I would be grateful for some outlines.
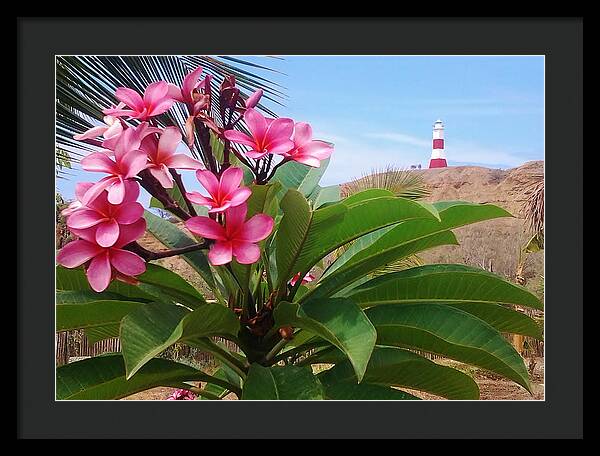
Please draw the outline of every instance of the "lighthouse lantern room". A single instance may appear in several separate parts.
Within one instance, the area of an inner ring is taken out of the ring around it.
[[[429,168],[438,168],[447,167],[444,146],[444,126],[442,121],[438,119],[433,125],[433,136],[432,153]]]

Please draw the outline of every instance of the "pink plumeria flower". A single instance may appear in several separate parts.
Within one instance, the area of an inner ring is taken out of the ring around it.
[[[130,181],[125,181],[126,188],[125,197],[122,203],[118,205],[111,204],[108,200],[108,192],[103,192],[95,199],[70,215],[67,220],[67,226],[72,230],[93,230],[95,234],[95,242],[102,247],[111,247],[116,243],[119,237],[122,225],[128,225],[136,222],[142,217],[144,209],[142,205],[136,202],[140,191],[137,183]]]
[[[275,223],[272,218],[265,214],[257,214],[245,221],[247,213],[247,204],[237,206],[228,208],[225,212],[225,227],[207,217],[192,217],[185,222],[186,227],[193,233],[208,239],[212,239],[216,241],[211,245],[208,257],[211,264],[216,266],[226,264],[232,261],[234,255],[239,264],[253,264],[260,258],[260,248],[256,243],[265,239],[271,234]]]
[[[294,147],[294,143],[290,139],[293,129],[293,120],[288,118],[267,119],[254,109],[247,109],[244,115],[244,119],[252,136],[249,136],[242,132],[234,130],[228,130],[224,132],[224,137],[235,143],[243,144],[248,146],[252,149],[245,154],[252,159],[259,159],[270,153],[276,153],[280,154],[288,152]]]
[[[138,126],[134,127],[130,127],[135,131],[134,135],[140,142],[150,135],[158,134],[162,133],[162,129],[156,127],[150,126],[149,122],[141,122]],[[102,147],[106,149],[101,151],[107,154],[107,155],[114,156],[114,151],[120,138],[120,135],[116,135],[106,139],[102,143]]]
[[[95,184],[91,182],[78,182],[75,187],[75,195],[76,199],[72,202],[64,209],[60,212],[63,216],[67,217],[71,215],[81,209],[85,208],[85,205],[82,203],[83,197],[89,188]]]
[[[196,399],[196,395],[190,391],[183,389],[176,389],[172,394],[168,396],[166,400],[194,400]]]
[[[130,128],[121,134],[114,151],[114,161],[106,153],[100,152],[92,153],[80,161],[83,170],[95,172],[102,172],[110,174],[89,188],[83,196],[82,203],[87,205],[101,194],[104,190],[108,190],[108,201],[113,204],[121,204],[125,196],[125,181],[133,178],[148,165],[148,155],[140,149],[140,140],[136,130]]]
[[[185,103],[189,105],[194,105],[199,101],[201,93],[200,94],[200,89],[208,90],[210,86],[211,75],[206,76],[204,80],[200,81],[200,77],[203,70],[203,67],[199,67],[187,74],[184,78],[181,89],[173,84],[168,84],[168,93],[174,100]]]
[[[138,92],[129,88],[121,87],[117,88],[115,95],[118,100],[131,109],[110,108],[103,110],[104,114],[118,117],[127,116],[132,119],[145,120],[163,113],[170,109],[175,100],[169,94],[169,86],[164,80],[151,84],[147,87],[142,98]]]
[[[169,168],[197,170],[203,167],[202,163],[193,159],[185,154],[174,154],[182,139],[182,135],[177,127],[166,127],[158,140],[153,136],[149,136],[142,141],[141,148],[147,155],[149,160],[147,167],[149,171],[160,183],[165,188],[173,188],[174,184]]]
[[[209,207],[209,213],[224,212],[227,208],[242,205],[248,199],[251,194],[251,190],[246,187],[239,187],[243,177],[243,173],[242,169],[235,167],[230,167],[224,171],[219,180],[211,171],[205,170],[197,170],[196,175],[198,180],[211,195],[207,197],[197,192],[188,192],[187,196],[190,201],[199,205]]]
[[[88,139],[94,139],[101,136],[106,140],[121,134],[123,130],[123,126],[121,122],[117,117],[111,116],[104,116],[103,120],[105,124],[93,127],[81,134],[77,134],[72,137],[76,140],[81,141]],[[115,109],[121,109],[125,106],[122,102]]]
[[[128,244],[138,239],[144,234],[146,227],[146,221],[142,218],[135,223],[121,226],[119,237],[113,246],[106,248],[97,244],[94,230],[85,230],[71,229],[80,239],[70,242],[61,249],[57,256],[57,262],[66,268],[75,268],[89,262],[86,273],[89,284],[94,291],[101,292],[107,288],[113,278],[123,280],[127,278],[131,280],[136,276],[145,272],[146,268],[144,260],[134,253],[122,248]]]
[[[302,163],[312,167],[320,167],[321,160],[327,159],[333,153],[333,146],[325,141],[315,140],[312,139],[312,127],[307,123],[300,122],[296,123],[293,137],[294,147],[292,150],[279,154],[289,159]]]
[[[301,284],[304,284],[309,283],[315,280],[315,278],[312,274],[308,273],[309,274],[306,274],[302,280]],[[289,283],[292,287],[296,285],[297,281],[300,279],[300,272],[298,272],[289,282]]]

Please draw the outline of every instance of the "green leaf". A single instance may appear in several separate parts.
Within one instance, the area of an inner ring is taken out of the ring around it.
[[[127,378],[131,378],[144,364],[176,342],[185,343],[192,340],[210,336],[219,336],[234,339],[239,329],[239,322],[235,314],[225,307],[219,304],[205,304],[190,313],[185,307],[155,303],[140,308],[123,319],[121,325],[121,336],[122,350],[127,369]]]
[[[147,223],[147,230],[168,248],[179,248],[197,244],[197,241],[191,238],[173,224],[147,211],[143,213]],[[180,256],[199,273],[208,286],[214,289],[215,285],[214,277],[209,265],[206,255],[201,251],[193,251]]]
[[[260,185],[253,184],[249,186],[252,192],[251,196],[248,198],[247,203],[248,209],[247,218],[249,218],[256,214],[263,213],[275,217],[278,212],[278,201],[276,197],[278,192],[281,190],[281,185],[278,181],[270,184]]]
[[[319,381],[312,373],[311,369],[291,365],[283,366],[264,367],[258,364],[252,364],[249,369],[249,373],[243,388],[242,397],[243,400],[319,400],[324,399],[323,389]]]
[[[119,337],[120,326],[120,322],[94,327],[92,327],[85,329],[85,335],[88,341],[88,343],[92,345],[99,341],[111,338],[115,338]]]
[[[119,354],[110,354],[87,359],[58,367],[56,371],[56,396],[58,400],[98,400],[119,399],[144,390],[159,386],[172,387],[186,387],[183,382],[190,381],[214,382],[214,378],[187,365],[164,359],[153,359],[144,366],[133,379],[126,380],[123,357]]]
[[[64,331],[78,329],[84,329],[102,326],[112,323],[119,324],[122,318],[145,304],[133,301],[103,300],[93,301],[76,302],[65,304],[57,303],[56,308],[56,331]]]
[[[450,399],[479,399],[479,388],[472,378],[452,368],[439,365],[412,352],[394,347],[378,347],[374,349],[361,385],[366,384],[407,388],[426,392]],[[318,376],[325,388],[340,383],[356,383],[356,378],[352,367],[349,361],[343,361]]]
[[[435,304],[402,304],[373,307],[365,312],[377,329],[377,341],[379,345],[397,346],[430,352],[483,368],[513,380],[530,391],[528,373],[522,358],[510,343],[496,330],[478,318],[453,307]]]
[[[56,288],[60,291],[83,291],[91,293],[96,293],[91,290],[85,274],[82,268],[72,269],[68,269],[61,266],[56,266]],[[138,286],[131,285],[117,281],[113,281],[109,286],[105,292],[116,294],[121,296],[126,299],[142,299],[148,301],[156,300],[155,296],[143,290]]]
[[[282,186],[280,193],[283,196],[286,190],[291,189],[299,191],[303,196],[308,196],[313,192],[324,173],[329,163],[329,159],[321,161],[321,166],[317,168],[310,167],[294,161],[289,162],[277,169],[272,181],[280,182]]]
[[[374,384],[357,384],[350,382],[341,382],[324,385],[326,399],[337,400],[420,400],[420,398],[398,389]]]
[[[535,309],[542,309],[542,305],[539,299],[525,288],[507,281],[496,275],[481,269],[463,265],[445,264],[435,264],[422,266],[380,276],[360,285],[347,294],[362,308],[385,304],[404,303],[436,302],[450,304],[485,304],[494,304],[498,303],[523,306]]]
[[[137,277],[140,282],[157,286],[163,291],[174,299],[192,308],[197,308],[198,306],[206,303],[204,298],[195,288],[179,275],[174,272],[156,264],[148,263],[146,266],[146,272]]]
[[[284,302],[280,302],[273,313],[277,327],[291,326],[308,330],[331,343],[345,353],[352,365],[360,382],[364,374],[377,337],[375,329],[362,310],[350,300],[343,298],[338,299],[316,300],[300,305]]]
[[[277,274],[279,282],[279,286],[285,285],[290,278],[298,272],[295,268],[295,264],[302,251],[308,235],[313,219],[314,212],[311,211],[307,201],[302,194],[294,190],[289,190],[281,202],[281,207],[284,214],[279,226],[276,238],[276,252]],[[337,221],[347,209],[345,206],[340,206],[336,205],[331,208],[327,208],[322,210],[319,220],[323,223],[327,221]]]
[[[439,214],[441,221],[434,219],[424,219],[408,220],[390,228],[385,228],[369,236],[368,243],[358,240],[331,265],[321,279],[319,285],[303,298],[328,296],[351,285],[355,281],[364,277],[369,273],[384,265],[439,245],[458,244],[455,236],[450,230],[468,224],[500,217],[511,216],[508,212],[494,205],[457,202],[433,203]]]
[[[341,197],[340,190],[340,186],[336,185],[325,187],[321,187],[318,184],[308,198],[311,204],[313,209],[317,209],[325,204],[332,203],[340,201]]]

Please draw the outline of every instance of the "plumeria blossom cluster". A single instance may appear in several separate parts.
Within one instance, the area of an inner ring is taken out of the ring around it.
[[[257,263],[261,255],[259,243],[273,233],[274,219],[266,214],[255,214],[248,218],[248,201],[252,193],[251,187],[243,185],[244,169],[254,176],[253,183],[259,185],[267,183],[282,164],[292,161],[315,167],[331,155],[333,148],[329,143],[313,139],[310,125],[287,118],[267,118],[256,109],[264,93],[259,90],[247,97],[242,94],[233,76],[225,77],[216,91],[212,90],[214,83],[211,75],[202,76],[203,68],[197,68],[185,77],[180,87],[163,81],[151,83],[142,94],[126,86],[115,89],[116,104],[103,110],[103,123],[73,137],[96,149],[80,161],[84,171],[102,173],[98,182],[77,183],[76,198],[62,213],[66,218],[69,230],[77,238],[58,251],[57,262],[67,268],[84,267],[91,288],[99,292],[105,290],[114,279],[137,284],[136,277],[145,272],[146,262],[195,250],[208,249],[208,259],[213,266],[226,265],[234,260],[241,264]],[[159,252],[150,252],[137,242],[146,230],[143,207],[138,201],[141,186],[174,215],[183,220],[188,230],[204,240],[193,246]],[[187,119],[182,127],[164,125],[164,116],[177,102],[187,110]],[[186,191],[179,170],[192,170],[205,192]],[[212,149],[214,136],[223,144],[222,158],[218,160]],[[207,207],[208,215],[199,217],[194,205]],[[173,197],[172,191],[177,188],[184,199],[184,205]],[[186,149],[201,159],[195,159],[185,153]],[[235,128],[244,125],[243,131]]]

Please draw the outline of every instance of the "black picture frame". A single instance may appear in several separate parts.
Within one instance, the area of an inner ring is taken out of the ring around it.
[[[582,275],[583,207],[583,22],[582,18],[510,19],[476,18],[350,18],[336,19],[248,18],[112,18],[18,18],[17,23],[18,50],[17,136],[18,288],[17,437],[26,438],[412,438],[581,438],[583,433],[583,280]],[[48,150],[54,144],[54,57],[66,54],[337,54],[545,54],[546,254],[545,277],[546,372],[544,401],[479,402],[430,401],[408,402],[250,402],[237,401],[186,403],[120,401],[74,402],[54,401],[54,154]],[[144,40],[127,40],[107,30],[127,30],[127,36],[143,36]],[[159,25],[161,33],[145,33]]]

